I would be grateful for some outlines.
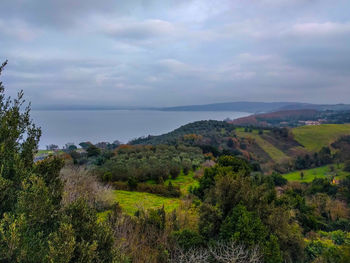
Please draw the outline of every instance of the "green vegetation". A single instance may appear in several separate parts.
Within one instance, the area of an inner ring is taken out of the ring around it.
[[[327,178],[332,179],[330,178],[340,179],[344,178],[349,175],[350,175],[350,172],[347,172],[343,171],[343,164],[339,165],[330,165],[299,171],[297,171],[282,175],[289,181],[292,181],[309,182],[313,181],[316,178]],[[303,180],[301,177],[301,173],[305,174],[304,175]]]
[[[114,155],[96,168],[96,172],[102,180],[111,182],[116,181],[126,181],[130,178],[134,178],[137,182],[144,182],[148,180],[156,180],[158,183],[163,182],[170,177],[174,179],[180,174],[181,170],[186,174],[192,169],[194,169],[200,165],[204,160],[204,159],[201,149],[195,147],[179,146],[158,145],[156,146],[147,146],[137,145],[139,146],[124,145],[116,149]]]
[[[346,135],[350,135],[350,124],[322,124],[324,125],[312,126],[305,126],[294,128],[292,131],[294,135],[295,140],[296,140],[308,150],[311,151],[320,151],[322,147],[328,146],[342,136]]]
[[[195,172],[191,171],[187,174],[189,175],[182,174],[184,173],[182,171],[179,176],[176,179],[172,179],[170,178],[165,181],[165,185],[169,185],[170,181],[171,182],[173,186],[177,186],[180,187],[180,190],[183,195],[185,195],[187,194],[190,187],[194,187],[198,186],[198,179],[197,181],[194,177],[194,173]]]
[[[166,212],[170,212],[177,208],[180,203],[180,199],[176,198],[172,198],[162,197],[154,194],[137,192],[126,191],[120,190],[115,190],[114,192],[115,200],[120,206],[124,211],[130,215],[134,215],[136,211],[142,209],[146,210],[151,209],[161,208],[163,205]]]
[[[51,150],[38,150],[37,155],[48,154],[52,154],[55,152]]]
[[[208,121],[199,121],[187,124],[180,127],[169,133],[157,136],[149,136],[145,138],[139,138],[132,141],[129,143],[134,144],[154,145],[163,144],[173,145],[182,144],[195,144],[200,143],[204,136],[210,140],[209,144],[215,144],[214,140],[219,136],[228,136],[232,134],[231,132],[235,130],[235,126],[224,121],[218,121],[210,120]],[[194,134],[196,136],[190,136]]]
[[[269,142],[263,139],[259,134],[259,130],[252,130],[252,132],[246,132],[239,130],[238,129],[237,134],[238,136],[248,138],[253,138],[256,142],[270,157],[272,159],[276,162],[280,162],[284,160],[288,159],[288,156]],[[264,131],[267,132],[271,132],[269,131]]]
[[[149,189],[146,187],[141,187],[138,189],[133,189],[137,191],[117,190],[114,191],[114,200],[119,203],[120,207],[128,214],[133,215],[137,210],[142,209],[154,209],[162,207],[164,205],[165,212],[170,212],[176,208],[177,208],[180,202],[179,198],[173,198],[160,195],[160,193],[148,193],[144,191]],[[194,177],[194,172],[190,171],[188,175],[184,175],[182,171],[179,176],[174,179],[168,178],[164,183],[165,190],[169,187],[169,183],[173,185],[173,187],[178,187],[182,196],[188,195],[190,188],[197,187],[199,183]],[[155,186],[159,186],[156,181],[152,180],[148,180],[144,185],[148,185],[150,187]],[[100,215],[102,218],[106,217],[106,212],[100,213]]]
[[[350,262],[350,137],[334,137],[328,140],[338,139],[328,147],[322,147],[320,151],[314,153],[306,152],[288,160],[286,170],[296,169],[300,171],[281,176],[276,170],[283,164],[276,164],[271,175],[260,169],[259,163],[251,159],[259,150],[262,157],[266,153],[277,162],[285,158],[287,150],[297,145],[287,129],[256,130],[252,127],[235,130],[234,126],[220,122],[199,122],[185,126],[173,133],[155,138],[140,139],[139,142],[174,138],[166,145],[134,145],[82,144],[87,151],[78,152],[74,147],[68,148],[65,155],[53,155],[34,163],[41,131],[30,120],[30,108],[22,109],[22,92],[16,100],[5,99],[3,87],[0,83],[0,262],[47,263],[103,262],[124,263],[143,263],[203,262],[228,263],[238,256],[248,262],[282,263]],[[313,135],[320,138],[322,145],[326,140],[325,131],[317,132],[312,126]],[[300,133],[304,139],[311,135]]]
[[[97,222],[97,215],[95,209],[89,206],[85,200],[79,199],[65,205],[61,203],[64,193],[64,186],[60,176],[60,171],[64,164],[64,160],[57,157],[50,157],[34,164],[34,157],[37,151],[41,130],[35,126],[30,117],[30,107],[23,108],[23,92],[19,93],[17,98],[13,100],[5,98],[2,82],[0,82],[0,165],[1,169],[0,178],[0,262],[21,262],[25,263],[44,262],[62,262],[66,263],[81,262],[116,262],[117,258],[116,251],[114,247],[114,237],[110,227]],[[6,62],[0,66],[0,73],[5,66]]]

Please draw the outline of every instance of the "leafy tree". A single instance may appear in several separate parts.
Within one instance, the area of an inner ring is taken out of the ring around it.
[[[48,240],[49,251],[47,257],[47,261],[50,263],[69,263],[73,256],[76,243],[74,231],[71,224],[65,223],[61,223],[57,232],[51,233]]]
[[[19,92],[17,98],[13,100],[5,97],[3,83],[0,81],[0,165],[1,169],[0,178],[1,198],[0,217],[6,212],[10,212],[15,209],[16,197],[16,193],[21,187],[21,182],[32,170],[34,156],[37,151],[38,144],[41,133],[40,128],[37,128],[30,118],[30,105],[23,109],[24,100],[22,91]],[[0,66],[0,76],[7,63],[7,61]]]
[[[227,216],[223,222],[220,228],[220,238],[227,241],[236,241],[250,246],[260,244],[264,242],[266,238],[267,234],[267,230],[259,218],[251,212],[248,212],[245,206],[239,205],[232,210],[231,215]]]
[[[275,186],[283,186],[287,184],[288,180],[281,175],[276,173],[273,173],[271,176],[273,180]]]
[[[227,146],[230,148],[232,148],[234,145],[234,143],[232,139],[233,138],[229,138],[227,142]]]
[[[127,182],[130,189],[131,190],[136,190],[138,183],[136,179],[132,177],[131,176],[128,180],[128,182]]]
[[[192,248],[197,247],[203,246],[205,244],[202,236],[200,235],[196,232],[192,230],[186,229],[182,229],[184,230],[175,231],[172,233],[172,237],[180,247],[184,249],[186,251]]]
[[[77,150],[77,146],[73,145],[69,145],[68,149],[67,149],[69,152]]]
[[[82,148],[86,150],[88,147],[92,145],[92,143],[90,142],[82,142],[78,144],[82,147]]]
[[[88,157],[95,157],[101,154],[101,150],[97,147],[96,146],[91,144],[91,146],[90,144],[86,150],[88,155]]]
[[[32,122],[30,118],[30,106],[23,108],[23,92],[19,92],[17,99],[5,98],[2,82],[0,82],[0,190],[0,262],[21,262],[25,263],[48,262],[114,262],[114,238],[110,228],[97,222],[96,211],[91,208],[83,201],[73,203],[67,208],[62,206],[63,183],[60,179],[60,171],[65,162],[57,157],[50,157],[34,164],[34,154],[36,153],[41,132]],[[6,61],[0,68],[0,75],[6,63]]]
[[[348,161],[346,161],[344,166],[343,170],[347,172],[350,172],[350,160]]]

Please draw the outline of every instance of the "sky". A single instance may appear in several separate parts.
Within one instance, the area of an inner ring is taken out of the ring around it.
[[[32,102],[33,107],[53,105],[156,106],[170,106],[238,101],[292,101],[316,103],[350,103],[350,0],[142,0],[0,0],[0,61],[8,59],[9,63],[1,78],[5,85],[7,93],[13,96],[23,88],[27,100]]]

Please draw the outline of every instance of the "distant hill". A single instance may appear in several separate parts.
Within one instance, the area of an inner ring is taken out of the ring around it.
[[[294,127],[301,126],[305,125],[307,121],[311,121],[315,124],[337,124],[350,123],[350,110],[340,110],[340,106],[335,110],[322,110],[308,109],[286,110],[279,111],[259,114],[255,114],[245,117],[240,118],[230,121],[231,124],[243,126],[250,126],[273,127]]]
[[[343,110],[350,110],[350,104],[337,104],[333,105],[319,104],[301,103],[295,102],[228,102],[226,103],[220,103],[201,105],[192,105],[184,106],[170,107],[156,108],[156,110],[169,111],[235,111],[255,113],[263,113],[276,111],[297,110],[306,109],[321,110],[319,111],[328,110],[336,110],[334,111]]]
[[[245,117],[240,118],[230,121],[230,123],[235,125],[252,126],[280,126],[280,123],[285,122],[289,124],[285,126],[293,126],[292,123],[298,124],[298,120],[312,120],[316,119],[320,115],[319,111],[311,109],[307,109],[305,110],[286,110],[274,112],[259,114],[252,115]]]
[[[342,155],[344,160],[348,160],[350,151],[350,138],[343,136],[350,136],[350,124],[326,124],[314,126],[305,126],[294,128],[262,127],[240,127],[224,121],[199,121],[184,125],[173,131],[162,135],[152,136],[136,139],[129,143],[133,145],[157,145],[162,144],[173,145],[177,147],[181,147],[181,145],[200,147],[204,154],[212,153],[215,156],[222,154],[231,154],[244,157],[249,160],[258,162],[264,171],[270,171],[277,170],[284,173],[294,168],[290,166],[295,164],[294,160],[299,156],[302,160],[305,155],[314,156],[313,152],[318,152],[324,147],[330,147],[335,154],[336,151],[338,156]],[[343,139],[342,143],[337,141]]]
[[[343,104],[327,105],[292,102],[248,102],[243,101],[239,102],[218,103],[201,105],[193,105],[169,107],[156,107],[128,106],[102,105],[63,105],[58,104],[54,105],[45,105],[37,106],[32,109],[37,110],[67,110],[71,111],[78,110],[144,110],[167,111],[233,111],[238,112],[259,113],[263,113],[279,111],[309,109],[322,111],[327,110],[339,111],[350,110],[350,104]]]

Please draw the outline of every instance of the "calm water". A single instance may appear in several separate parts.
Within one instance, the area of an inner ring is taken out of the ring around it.
[[[194,121],[205,120],[223,120],[227,118],[233,119],[249,115],[248,113],[236,112],[172,112],[154,111],[132,110],[109,110],[105,111],[32,111],[32,116],[36,124],[42,127],[42,135],[40,143],[40,148],[44,149],[49,144],[56,144],[61,147],[68,142],[73,142],[77,144],[83,141],[90,141],[94,143],[105,141],[111,142],[118,140],[125,143],[132,139],[149,135],[159,135],[174,130],[180,126]]]

